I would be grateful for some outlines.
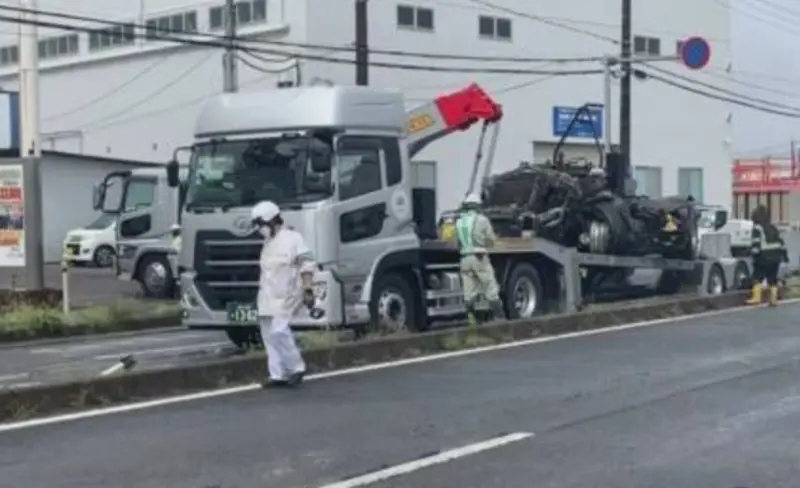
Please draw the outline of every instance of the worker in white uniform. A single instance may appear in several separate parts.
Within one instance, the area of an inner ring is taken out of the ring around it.
[[[488,301],[494,320],[500,320],[505,319],[505,312],[499,296],[499,287],[491,261],[488,255],[488,248],[492,247],[497,239],[490,220],[484,215],[479,212],[481,205],[481,198],[475,193],[467,195],[463,202],[460,214],[455,225],[461,257],[460,264],[461,279],[468,321],[470,325],[476,324],[475,307],[480,294]]]
[[[305,371],[305,365],[289,325],[290,320],[301,305],[314,306],[313,276],[316,265],[311,252],[301,234],[285,226],[278,206],[270,201],[263,201],[252,207],[251,216],[253,225],[265,238],[260,257],[260,276],[257,303],[261,333],[267,353],[269,378],[262,386],[296,386],[302,382]]]

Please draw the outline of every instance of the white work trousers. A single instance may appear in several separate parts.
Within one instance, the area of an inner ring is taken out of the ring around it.
[[[260,329],[267,355],[267,364],[270,378],[277,381],[286,380],[291,375],[296,373],[305,372],[305,365],[300,352],[295,342],[294,337],[289,325],[289,317],[272,316],[274,317],[260,317]]]

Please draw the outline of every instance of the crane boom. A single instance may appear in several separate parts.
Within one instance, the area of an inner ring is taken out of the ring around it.
[[[499,122],[503,115],[502,107],[497,103],[478,85],[473,83],[461,90],[441,96],[424,105],[412,109],[408,112],[407,127],[407,137],[409,158],[413,157],[431,143],[456,131],[463,131],[482,120],[485,126]]]

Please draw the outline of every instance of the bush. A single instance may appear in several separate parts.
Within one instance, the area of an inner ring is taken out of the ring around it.
[[[129,322],[175,316],[180,312],[180,306],[175,303],[157,303],[128,300],[109,305],[88,307],[72,311],[66,316],[60,308],[49,306],[40,307],[27,305],[0,311],[0,336],[28,337],[32,338],[39,337],[70,335],[70,329],[83,332],[97,332],[123,330]]]

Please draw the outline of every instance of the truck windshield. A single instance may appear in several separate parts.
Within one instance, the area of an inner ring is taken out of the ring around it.
[[[312,136],[285,136],[248,140],[224,141],[204,143],[195,145],[189,171],[186,204],[187,209],[202,207],[224,207],[249,206],[263,200],[270,200],[281,206],[310,202],[327,198],[332,194],[330,171],[314,172],[312,162],[318,158],[331,158],[332,151],[328,144]]]
[[[713,229],[715,224],[715,210],[705,210],[701,212],[698,221],[698,228],[703,229]]]

